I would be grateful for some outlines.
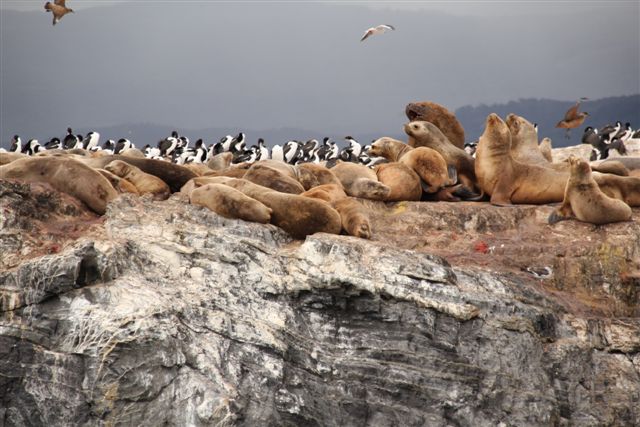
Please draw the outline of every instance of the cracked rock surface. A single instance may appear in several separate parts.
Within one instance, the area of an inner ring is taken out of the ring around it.
[[[374,237],[372,241],[320,233],[298,242],[276,227],[225,219],[203,208],[192,206],[176,195],[163,203],[126,195],[115,200],[101,219],[90,214],[83,207],[46,187],[0,183],[0,426],[71,425],[419,426],[640,425],[640,332],[639,305],[640,211],[634,209],[634,221],[597,228],[570,220],[552,228],[544,222],[552,206],[500,208],[478,203],[367,203],[371,210]],[[530,272],[545,267],[552,273],[538,277]],[[44,205],[42,193],[56,196]]]

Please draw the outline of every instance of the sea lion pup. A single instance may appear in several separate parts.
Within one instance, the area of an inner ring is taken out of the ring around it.
[[[420,147],[427,147],[433,149],[442,155],[448,166],[453,166],[456,170],[460,181],[471,193],[476,188],[475,161],[466,151],[453,145],[441,131],[434,124],[424,121],[414,121],[404,125],[404,130],[408,137],[408,145],[415,148]]]
[[[144,172],[135,166],[120,160],[114,160],[105,166],[104,169],[115,174],[116,175],[129,181],[136,187],[141,195],[147,194],[149,193],[153,195],[154,200],[165,200],[170,196],[171,192],[169,186],[159,178],[153,175]]]
[[[233,153],[229,152],[225,152],[214,155],[206,164],[210,169],[215,170],[222,170],[227,168],[230,166],[233,159]]]
[[[382,137],[373,142],[367,153],[373,156],[381,156],[393,162],[400,162],[406,165],[416,172],[423,182],[423,189],[429,193],[434,193],[447,186],[455,184],[455,180],[452,180],[449,175],[449,169],[445,160],[437,151],[427,147],[421,147],[413,148],[402,142],[389,137]]]
[[[378,181],[376,172],[363,165],[350,162],[346,162],[338,161],[331,170],[340,181],[345,191],[349,196],[384,201],[392,190],[389,187]]]
[[[189,195],[190,203],[196,205],[203,206],[224,217],[262,223],[269,223],[271,216],[272,210],[260,202],[227,185],[221,184],[206,184],[206,185],[193,189]]]
[[[303,163],[297,165],[294,167],[298,181],[301,183],[305,190],[308,190],[314,187],[326,184],[336,184],[341,186],[340,181],[331,170],[324,166],[319,164],[309,163]]]
[[[478,184],[485,193],[491,196],[490,203],[497,205],[510,205],[516,203],[527,203],[538,204],[560,202],[564,196],[564,191],[568,177],[567,172],[557,171],[543,166],[519,162],[512,157],[511,150],[511,133],[508,126],[497,114],[492,113],[487,118],[484,132],[480,138],[477,148],[475,162],[475,170]]]
[[[355,198],[348,197],[344,191],[341,184],[325,184],[317,186],[301,194],[302,196],[320,199],[329,203],[339,212],[342,222],[342,227],[347,234],[353,236],[367,239],[371,239],[371,227],[368,212]]]
[[[330,204],[322,200],[285,193],[278,192],[243,179],[223,177],[200,177],[194,179],[194,184],[219,183],[230,186],[255,199],[272,209],[270,222],[284,230],[296,239],[303,239],[308,235],[320,232],[339,234],[342,228],[341,216]]]
[[[575,216],[578,220],[598,225],[630,220],[632,216],[632,209],[623,201],[608,197],[602,192],[592,176],[589,164],[584,160],[571,156],[568,160],[570,167],[570,176],[567,182],[563,201],[561,206],[552,212],[548,219],[550,224]]]
[[[420,201],[422,194],[422,188],[420,178],[415,171],[403,163],[399,162],[391,162],[378,165],[374,167],[378,181],[390,188],[390,192],[383,200],[392,202],[401,201]]]
[[[465,134],[464,129],[453,113],[452,113],[444,107],[438,104],[431,102],[415,102],[407,104],[405,111],[407,118],[411,121],[426,121],[435,125],[447,138],[453,145],[464,150]]]
[[[546,137],[542,139],[542,140],[538,146],[539,150],[542,155],[548,162],[553,163],[552,146],[552,142],[550,138]]]
[[[100,174],[107,178],[113,187],[120,193],[131,193],[136,195],[140,194],[138,190],[132,183],[127,180],[116,175],[104,169],[96,169]]]
[[[88,158],[81,160],[86,164],[94,168],[102,168],[114,160],[120,160],[135,166],[144,172],[158,177],[168,185],[172,192],[180,191],[180,188],[197,175],[185,167],[166,161],[153,159],[132,157],[117,155],[109,155],[104,157],[94,158]]]
[[[288,176],[278,170],[261,163],[254,163],[246,172],[243,177],[243,178],[256,184],[264,186],[280,192],[292,194],[299,194],[305,191],[304,187],[295,179]]]
[[[101,216],[105,213],[107,204],[119,195],[106,178],[97,171],[79,161],[70,158],[53,156],[47,157],[39,157],[35,156],[16,160],[0,167],[0,176],[4,179],[15,179],[27,182],[47,182],[57,190],[68,194],[82,201],[92,210]]]

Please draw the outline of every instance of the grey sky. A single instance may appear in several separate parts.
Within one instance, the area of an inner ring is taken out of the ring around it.
[[[417,100],[434,100],[452,109],[469,104],[502,102],[527,97],[573,100],[585,95],[591,98],[640,93],[640,2],[568,2],[366,2],[350,3],[230,2],[136,0],[115,5],[110,1],[66,0],[76,12],[52,28],[50,15],[42,9],[44,1],[0,1],[0,137],[4,141],[16,132],[25,135],[58,134],[68,126],[83,127],[150,122],[183,128],[230,127],[256,129],[296,127],[324,132],[391,132],[402,125],[404,104]],[[367,27],[382,23],[395,24],[397,31],[358,42]]]

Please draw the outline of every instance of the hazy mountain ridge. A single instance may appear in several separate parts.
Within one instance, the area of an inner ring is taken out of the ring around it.
[[[524,117],[533,123],[538,123],[540,138],[548,137],[552,139],[554,147],[562,147],[579,144],[584,128],[591,126],[597,128],[620,121],[623,125],[628,121],[634,129],[640,128],[640,94],[624,96],[616,96],[584,101],[579,110],[590,113],[581,127],[571,130],[571,139],[565,139],[565,129],[554,128],[575,101],[563,101],[548,99],[522,99],[499,104],[471,106],[465,106],[455,110],[456,117],[462,122],[466,132],[466,140],[471,141],[478,138],[483,132],[487,115],[494,112],[504,118],[510,113],[514,113]]]

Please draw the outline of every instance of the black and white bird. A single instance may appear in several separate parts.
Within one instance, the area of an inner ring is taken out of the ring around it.
[[[253,145],[248,149],[241,152],[239,151],[235,152],[233,158],[232,163],[236,164],[241,163],[253,163],[257,160],[259,153],[257,149],[257,146]]]
[[[62,144],[62,148],[65,149],[71,149],[76,148],[76,144],[78,143],[78,139],[76,135],[73,132],[72,128],[68,127],[67,130],[67,134],[64,138]]]
[[[161,155],[161,153],[160,149],[156,147],[152,147],[148,144],[143,147],[142,151],[146,158],[157,159],[155,160],[163,159]]]
[[[284,162],[291,164],[295,164],[301,151],[301,145],[298,141],[294,140],[289,140],[283,147]]]
[[[278,144],[277,144],[272,147],[271,152],[271,159],[281,161],[285,162],[284,161],[284,156],[283,147]]]
[[[599,134],[604,138],[608,135],[608,136],[607,140],[612,141],[613,139],[620,130],[622,126],[621,122],[620,121],[616,121],[615,125],[610,125],[610,124],[605,126],[599,130]]]
[[[115,154],[119,154],[124,151],[131,148],[135,148],[134,144],[126,138],[122,138],[118,140],[119,141],[115,144],[114,153]]]
[[[345,139],[349,145],[352,154],[355,158],[359,158],[361,153],[362,153],[362,148],[361,144],[356,141],[352,136],[346,136]]]
[[[160,151],[160,156],[172,156],[174,152],[178,146],[178,138],[171,136],[157,142],[157,147]]]
[[[192,149],[187,152],[191,153],[185,158],[185,163],[202,163],[206,162],[207,158],[207,152],[206,147],[202,139],[198,139],[195,144],[195,145]]]
[[[17,135],[14,135],[12,139],[11,144],[9,151],[9,152],[13,152],[17,153],[21,152],[22,146],[22,142],[21,138]]]
[[[41,151],[42,151],[42,147],[37,139],[31,139],[27,142],[26,142],[22,148],[21,152],[30,156]]]
[[[57,149],[61,149],[62,145],[60,139],[56,137],[52,138],[44,144],[44,148],[47,150]]]
[[[473,157],[475,157],[476,152],[478,143],[479,142],[477,139],[476,141],[466,142],[464,144],[464,151],[466,152]],[[537,128],[536,131],[537,133]]]
[[[244,151],[245,147],[245,134],[241,132],[238,135],[232,139],[229,144],[229,150],[226,151],[230,151],[233,153],[241,152]]]
[[[390,30],[395,30],[395,28],[391,25],[384,24],[373,27],[372,27],[366,30],[363,36],[360,41],[362,42],[370,36],[382,34]]]
[[[258,160],[266,160],[270,158],[270,154],[268,149],[265,145],[263,138],[259,138],[258,141],[258,152],[259,150]]]
[[[106,153],[107,154],[114,154],[116,142],[110,138],[103,143],[102,147],[102,151]]]
[[[83,143],[83,148],[86,150],[94,151],[99,148],[99,141],[100,135],[99,133],[94,131],[90,131],[86,136]]]

